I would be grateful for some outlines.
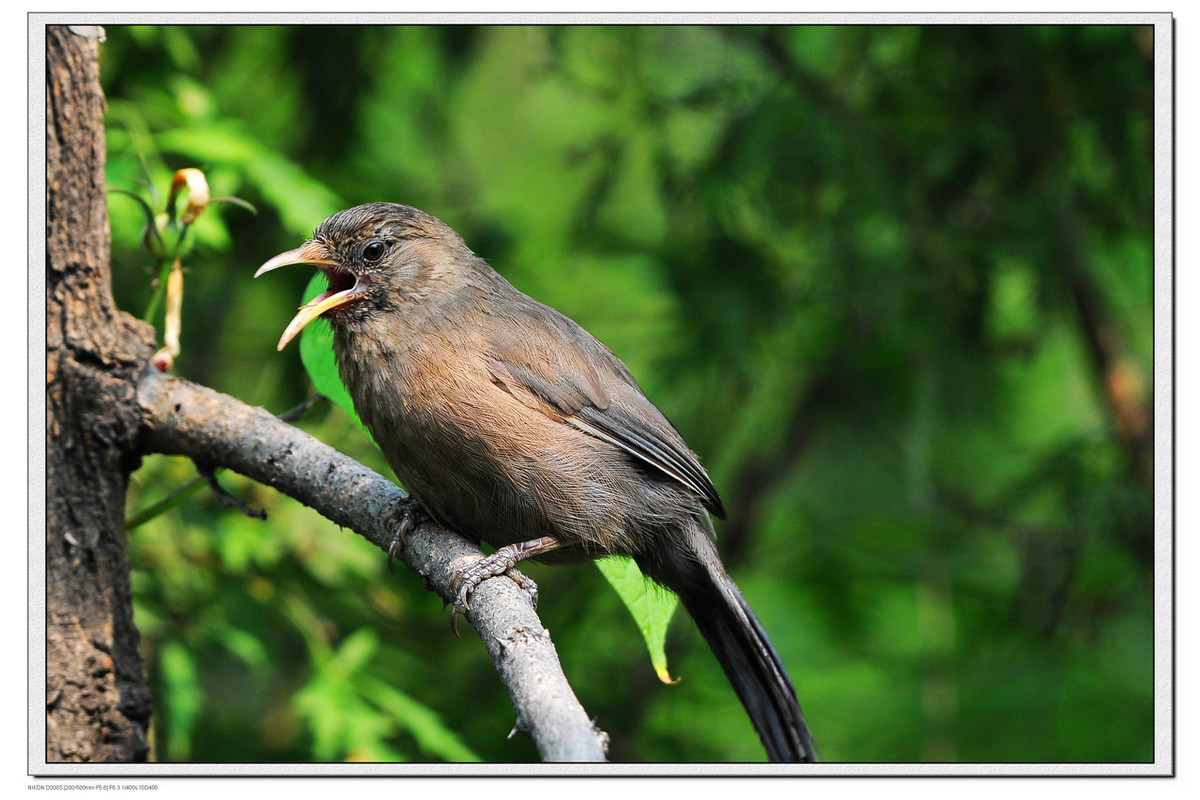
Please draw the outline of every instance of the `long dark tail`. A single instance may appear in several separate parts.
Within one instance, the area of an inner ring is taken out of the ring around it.
[[[693,552],[658,552],[638,559],[639,566],[652,577],[675,591],[709,644],[746,709],[764,745],[770,760],[777,762],[811,762],[816,760],[813,738],[804,719],[788,674],[773,646],[750,607],[724,569],[712,543],[698,528],[689,538],[688,547]]]

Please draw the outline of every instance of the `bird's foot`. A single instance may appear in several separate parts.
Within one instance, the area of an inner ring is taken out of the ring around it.
[[[538,593],[537,584],[514,566],[521,560],[558,548],[559,542],[552,537],[543,537],[535,540],[507,545],[461,570],[451,579],[451,590],[454,595],[451,628],[457,637],[457,617],[470,609],[468,598],[478,585],[489,578],[506,575],[526,594],[533,606],[537,607]]]
[[[515,567],[511,567],[505,574],[518,585],[518,586],[526,595],[530,601],[532,606],[536,609],[538,604],[539,592],[537,584],[531,579]]]
[[[388,517],[387,522],[389,526],[394,526],[394,535],[387,552],[389,572],[394,572],[394,562],[396,555],[402,551],[406,544],[408,534],[418,526],[430,519],[428,512],[415,499],[409,498],[398,506]]]

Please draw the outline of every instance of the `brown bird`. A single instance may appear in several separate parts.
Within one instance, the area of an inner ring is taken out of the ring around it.
[[[356,408],[401,482],[436,522],[500,549],[458,577],[460,610],[479,581],[506,573],[524,557],[553,562],[631,555],[646,576],[676,592],[711,647],[751,717],[772,761],[814,761],[814,745],[787,673],[764,630],[719,560],[708,512],[724,518],[722,501],[698,459],[664,415],[648,400],[627,368],[608,348],[565,315],[521,293],[469,249],[457,232],[419,209],[392,203],[373,203],[342,211],[325,220],[306,244],[268,260],[255,275],[289,264],[312,264],[326,275],[330,288],[299,311],[279,341],[280,350],[312,320],[322,315],[331,323],[338,369]]]

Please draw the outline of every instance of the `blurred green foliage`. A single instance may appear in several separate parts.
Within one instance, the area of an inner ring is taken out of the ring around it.
[[[134,189],[140,176],[163,188],[174,168],[202,167],[215,195],[238,195],[260,210],[205,214],[188,264],[178,374],[281,413],[311,393],[296,348],[273,350],[310,277],[303,269],[252,282],[257,265],[302,241],[329,212],[374,199],[410,203],[439,216],[521,289],[569,314],[615,349],[704,460],[731,513],[717,531],[724,558],[787,663],[824,758],[833,761],[1148,761],[1153,759],[1153,512],[1146,429],[1152,359],[1152,30],[1117,26],[573,27],[108,27],[100,68],[107,98],[110,185]],[[452,638],[440,603],[414,575],[388,575],[382,553],[275,491],[220,472],[225,488],[271,518],[250,520],[204,491],[130,533],[136,609],[156,698],[154,757],[162,761],[533,760],[532,744],[509,734],[513,711],[478,642]],[[657,681],[635,625],[593,568],[532,566],[544,618],[582,703],[612,738],[611,757],[623,761],[761,760],[758,739],[707,649],[682,614],[667,636],[673,687]],[[152,291],[137,205],[117,193],[110,200],[117,302],[136,315]],[[147,458],[128,492],[131,515],[193,480],[195,467],[179,459]],[[325,441],[390,475],[361,429],[326,404],[299,423]]]

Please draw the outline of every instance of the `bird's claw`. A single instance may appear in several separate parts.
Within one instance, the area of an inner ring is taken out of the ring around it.
[[[461,615],[465,615],[470,609],[468,601],[470,595],[483,581],[493,577],[508,576],[526,595],[536,609],[538,598],[538,589],[535,582],[515,567],[515,558],[503,549],[474,563],[456,573],[451,580],[450,586],[453,608],[450,622],[452,631],[458,637],[457,618]]]
[[[408,534],[412,532],[416,526],[428,520],[429,516],[422,506],[415,501],[410,499],[399,509],[389,516],[388,522],[395,525],[394,535],[387,552],[389,573],[394,573],[394,562],[396,557],[406,546]]]
[[[482,575],[477,577],[473,574],[468,574],[470,567],[455,574],[450,583],[451,592],[454,597],[450,621],[451,630],[457,638],[461,638],[457,626],[457,620],[460,615],[465,615],[470,609],[467,599],[471,591],[487,577],[492,576]]]
[[[397,534],[390,544],[387,553],[387,560],[389,573],[394,573],[394,561],[397,554],[405,545],[406,532],[398,531]]]
[[[519,570],[514,567],[508,570],[506,574],[511,578],[526,595],[529,599],[532,606],[536,609],[538,605],[539,594],[537,584],[531,579],[526,576]]]

